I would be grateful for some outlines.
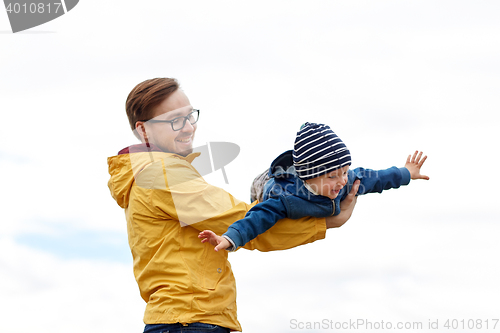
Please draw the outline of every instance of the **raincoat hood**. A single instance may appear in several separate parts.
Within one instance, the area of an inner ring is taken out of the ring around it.
[[[108,184],[111,194],[121,208],[127,208],[129,203],[130,193],[133,184],[138,174],[147,166],[154,162],[166,157],[173,157],[184,158],[176,154],[164,152],[152,144],[137,144],[125,148],[119,151],[118,155],[110,157],[107,160],[110,177]],[[200,153],[194,153],[189,155],[185,158],[191,163]]]

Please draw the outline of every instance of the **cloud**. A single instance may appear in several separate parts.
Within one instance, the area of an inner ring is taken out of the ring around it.
[[[0,151],[0,163],[4,165],[5,167],[5,164],[9,164],[20,165],[25,164],[29,162],[29,159],[25,156],[19,154],[7,152],[5,151]]]
[[[63,260],[50,254],[34,250],[5,238],[0,238],[0,249],[3,254],[0,258],[0,291],[2,295],[0,310],[5,318],[10,318],[0,324],[0,331],[16,333],[35,330],[43,332],[66,332],[70,330],[74,332],[107,332],[111,330],[130,331],[141,331],[143,327],[141,319],[145,304],[140,297],[129,265],[125,264],[87,260]]]
[[[131,264],[132,258],[127,241],[127,236],[125,232],[121,232],[78,228],[78,225],[44,222],[31,225],[35,228],[15,235],[14,240],[18,244],[26,246],[32,249],[48,253],[65,260],[80,259],[100,261],[116,263]]]

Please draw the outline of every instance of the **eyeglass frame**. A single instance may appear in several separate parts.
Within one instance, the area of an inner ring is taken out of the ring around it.
[[[199,119],[199,115],[200,111],[199,109],[194,109],[186,116],[177,117],[171,120],[150,119],[148,120],[138,120],[142,122],[161,123],[170,123],[173,131],[179,131],[183,129],[185,127],[186,121],[189,121],[191,125],[193,125],[197,123]],[[173,124],[176,120],[183,118],[184,118],[184,121],[182,127],[178,129],[174,129]],[[197,118],[195,122],[190,122],[189,117],[195,112],[198,114]]]

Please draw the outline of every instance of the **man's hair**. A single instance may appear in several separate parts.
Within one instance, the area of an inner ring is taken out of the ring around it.
[[[177,80],[173,78],[156,78],[147,80],[136,85],[127,97],[126,106],[126,111],[129,121],[131,129],[134,131],[136,122],[143,120],[148,120],[152,118],[154,108],[166,99],[179,88],[179,84]]]

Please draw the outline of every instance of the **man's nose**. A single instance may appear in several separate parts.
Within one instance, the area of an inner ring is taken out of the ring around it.
[[[180,130],[183,132],[192,132],[194,130],[194,126],[190,123],[190,121],[186,119],[184,127]]]

